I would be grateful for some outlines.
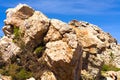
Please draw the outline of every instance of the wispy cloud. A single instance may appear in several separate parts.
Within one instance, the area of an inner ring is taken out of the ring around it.
[[[103,13],[111,14],[120,13],[116,11],[109,11],[114,8],[119,7],[116,3],[116,1],[119,1],[117,0],[35,0],[37,1],[31,0],[16,0],[16,1],[12,3],[12,4],[7,1],[9,3],[4,2],[6,3],[1,4],[2,6],[11,7],[12,7],[18,4],[19,3],[25,3],[29,5],[38,10],[42,10],[44,12],[48,13],[52,13],[67,14],[105,14]]]
[[[41,10],[45,12],[52,13],[67,14],[103,14],[108,12],[109,14],[112,13],[117,13],[109,10],[111,10],[111,9],[116,7],[117,6],[115,2],[115,0],[45,0],[43,1],[39,1],[35,3],[29,2],[28,4],[39,10]],[[40,4],[37,4],[38,3]]]

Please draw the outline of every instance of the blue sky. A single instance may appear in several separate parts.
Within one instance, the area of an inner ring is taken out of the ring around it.
[[[108,32],[114,37],[118,40],[119,44],[120,42],[120,26],[120,0],[0,0],[0,36],[2,36],[3,35],[2,28],[4,25],[3,20],[6,18],[5,13],[6,9],[14,7],[18,4],[20,3],[24,3],[27,4],[36,10],[38,10],[42,12],[50,18],[56,18],[61,20],[65,22],[68,22],[73,19],[76,19],[80,21],[86,21],[91,23],[97,25],[106,32]]]

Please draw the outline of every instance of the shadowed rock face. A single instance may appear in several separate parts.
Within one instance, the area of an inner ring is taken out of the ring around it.
[[[45,16],[45,15],[38,11],[33,10],[32,8],[25,4],[19,4],[17,7],[9,9],[6,12],[7,17],[5,21],[5,25],[3,29],[5,35],[4,37],[0,39],[0,65],[1,65],[0,69],[0,73],[5,76],[4,71],[8,70],[7,71],[7,75],[12,77],[13,79],[20,80],[24,80],[33,77],[37,80],[81,80],[81,78],[86,79],[84,80],[94,79],[98,80],[100,75],[101,68],[105,59],[102,59],[104,55],[103,53],[110,48],[111,50],[110,45],[114,43],[116,46],[116,40],[113,38],[108,34],[104,32],[96,26],[85,22],[79,22],[75,20],[72,21],[68,24],[56,19],[50,19]],[[13,73],[11,73],[11,68],[8,66],[12,66],[11,65],[15,67],[13,71]],[[18,75],[23,76],[24,72],[28,76],[20,77],[16,75]],[[23,74],[20,73],[23,71]],[[90,75],[88,76],[85,75]]]

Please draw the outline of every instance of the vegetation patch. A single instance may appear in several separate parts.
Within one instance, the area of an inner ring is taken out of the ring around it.
[[[8,76],[11,76],[12,78],[12,80],[25,80],[33,76],[32,72],[26,70],[20,66],[19,66],[16,64],[10,64],[10,65],[3,67],[5,68],[0,69],[0,74]]]
[[[14,78],[17,80],[24,80],[29,78],[32,77],[32,73],[27,71],[23,68],[24,69],[20,69],[20,70],[16,75]]]
[[[112,61],[114,58],[114,53],[111,52],[110,55]]]
[[[18,39],[19,38],[21,33],[20,34],[20,30],[19,27],[14,26],[13,31],[13,33],[16,39]]]
[[[40,56],[42,53],[44,47],[42,46],[40,46],[36,48],[34,52],[37,56]]]
[[[120,71],[120,68],[118,68],[114,66],[109,64],[110,65],[104,64],[102,67],[102,71]]]
[[[24,41],[22,39],[24,35],[24,32],[19,29],[19,27],[15,26],[13,28],[13,36],[14,34],[13,42],[17,44],[21,49],[24,49],[25,45]]]
[[[39,44],[36,48],[35,46],[34,53],[38,58],[42,57],[43,52],[44,54],[45,47],[44,43]]]

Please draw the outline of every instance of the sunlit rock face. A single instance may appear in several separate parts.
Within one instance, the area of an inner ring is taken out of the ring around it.
[[[6,65],[6,64],[2,66],[6,67],[14,64],[18,66],[18,67],[22,67],[26,71],[33,73],[28,79],[33,76],[34,77],[38,80],[40,79],[43,80],[61,80],[59,79],[65,80],[69,79],[70,80],[78,80],[80,77],[80,71],[82,63],[81,64],[82,47],[79,43],[75,32],[68,24],[56,19],[50,19],[45,16],[45,15],[38,11],[33,10],[32,8],[24,4],[20,4],[15,8],[8,9],[6,13],[7,13],[7,17],[5,21],[5,25],[3,28],[5,35],[0,41],[0,45],[1,49],[0,48],[1,55],[1,59],[11,64]],[[13,77],[10,73],[8,74]],[[15,58],[15,60],[11,60],[14,58]]]
[[[11,8],[6,11],[7,16],[4,22],[5,22],[5,26],[3,27],[3,31],[5,35],[5,36],[0,39],[0,74],[4,76],[8,75],[11,79],[20,80],[73,80],[88,80],[92,79],[99,80],[99,79],[101,75],[101,70],[104,63],[108,64],[107,62],[111,60],[111,55],[108,54],[110,50],[113,50],[115,54],[116,57],[113,59],[111,63],[118,67],[119,67],[119,54],[116,54],[120,50],[118,45],[117,44],[115,39],[111,37],[108,33],[103,32],[101,29],[94,25],[86,22],[81,22],[74,20],[70,22],[68,24],[64,22],[57,19],[50,19],[43,14],[42,12],[36,11],[27,5],[25,4],[20,4],[14,8]]]
[[[85,76],[87,78],[86,76],[90,75],[88,76],[92,79],[94,78],[98,80],[101,75],[101,70],[103,63],[109,61],[104,57],[110,56],[106,54],[106,50],[109,50],[107,49],[111,50],[111,44],[115,44],[115,45],[117,44],[115,39],[107,33],[103,32],[98,26],[91,24],[87,22],[72,20],[74,21],[69,22],[69,24],[76,32],[78,39],[78,40],[81,44],[83,48],[83,53],[82,58],[83,56],[82,63],[83,61],[82,66],[82,72],[83,76]],[[108,59],[110,59],[109,57]]]

